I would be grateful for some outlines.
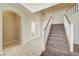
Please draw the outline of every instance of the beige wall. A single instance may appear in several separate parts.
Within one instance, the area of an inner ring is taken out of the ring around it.
[[[73,24],[74,30],[73,34],[74,38],[73,36],[74,40],[74,44],[79,44],[79,25],[78,27],[79,23],[79,13],[76,13],[69,18],[69,19],[72,24]]]
[[[2,33],[2,18],[1,17],[3,17],[3,13],[4,11],[9,10],[9,11],[12,11],[18,14],[21,16],[21,25],[24,25],[25,23],[22,23],[24,21],[24,22],[27,22],[25,21],[25,17],[23,13],[19,10],[11,5],[8,4],[0,4],[0,8],[1,10],[0,10],[0,21],[1,23],[0,23],[1,25],[0,25],[0,49],[4,48],[2,47],[2,40],[4,39],[2,37],[3,37],[2,34],[4,34]],[[23,31],[25,31],[24,26],[20,26],[24,28],[21,28],[21,34],[23,34],[20,36],[22,41],[25,39],[23,38],[24,34]],[[24,29],[24,30],[23,29]],[[23,36],[22,36],[23,35]]]
[[[63,14],[64,16],[64,10],[58,10],[60,11],[53,12],[48,15],[50,15],[54,17],[54,22],[52,23],[57,24],[62,24],[64,20]]]
[[[54,22],[52,23],[57,24],[65,23],[64,22],[64,12],[67,7],[68,9],[72,7],[74,4],[72,3],[61,3],[59,4],[58,4],[49,8],[42,10],[42,13],[45,13],[45,15],[43,15],[43,20],[42,20],[44,25],[46,25],[47,22],[50,16],[53,16],[54,18]]]
[[[59,11],[48,13],[45,15],[43,15],[42,20],[42,25],[44,29],[51,15],[52,16],[53,16],[54,19],[52,20],[54,20],[53,23],[54,24],[60,24],[64,23],[64,10],[59,10]]]
[[[8,10],[15,12],[21,16],[21,20],[20,20],[21,22],[20,22],[20,26],[21,26],[20,31],[21,31],[20,39],[21,38],[21,44],[26,44],[29,48],[32,48],[32,50],[34,50],[35,51],[36,50],[37,53],[39,53],[39,50],[41,51],[43,51],[43,48],[42,47],[45,47],[43,46],[43,41],[41,37],[41,25],[40,25],[40,34],[39,34],[39,37],[36,37],[36,38],[32,39],[32,36],[31,36],[31,21],[35,21],[35,22],[38,22],[39,24],[41,24],[41,19],[40,16],[39,16],[40,14],[39,13],[36,13],[34,14],[27,10],[27,9],[24,9],[24,7],[21,6],[19,4],[0,4],[0,50],[2,50],[2,13],[3,13],[3,11]],[[28,44],[26,44],[27,42]],[[38,39],[37,39],[38,38]],[[41,43],[41,44],[40,43]],[[40,45],[39,44],[40,44]],[[33,48],[34,47],[34,48]],[[40,48],[40,49],[39,49]]]

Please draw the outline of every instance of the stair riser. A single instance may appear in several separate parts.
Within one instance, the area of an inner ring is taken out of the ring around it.
[[[53,34],[49,34],[49,37],[60,37],[58,38],[63,37],[67,37],[65,35]]]
[[[51,31],[50,34],[60,34],[58,35],[63,34],[65,34],[65,32],[60,32],[56,31],[58,32],[54,31]]]

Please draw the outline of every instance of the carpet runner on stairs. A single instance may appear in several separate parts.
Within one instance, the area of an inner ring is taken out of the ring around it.
[[[43,52],[42,52],[41,56],[62,56],[66,55],[67,56],[72,55],[72,53],[70,53],[67,39],[64,27],[64,24],[55,24],[51,26],[50,32],[48,38],[47,45],[46,46],[46,50]]]

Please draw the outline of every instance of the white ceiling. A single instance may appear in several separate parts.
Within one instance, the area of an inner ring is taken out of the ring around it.
[[[43,9],[45,9],[52,6],[58,4],[56,3],[22,3],[20,4],[29,10],[34,13],[35,12],[39,11]]]

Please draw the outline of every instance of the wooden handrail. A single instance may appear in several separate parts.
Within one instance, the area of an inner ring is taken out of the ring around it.
[[[51,15],[48,21],[44,30],[46,30],[47,27],[51,19],[52,18],[53,18]]]
[[[71,24],[66,14],[64,14],[69,24]]]

